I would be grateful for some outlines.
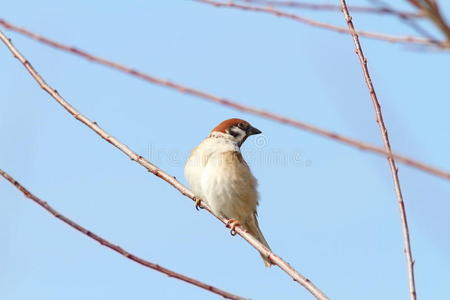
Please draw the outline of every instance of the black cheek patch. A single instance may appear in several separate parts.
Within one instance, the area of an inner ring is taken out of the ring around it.
[[[239,134],[240,133],[233,130],[234,129],[230,129],[226,131],[228,132],[228,133],[234,137],[237,137]]]

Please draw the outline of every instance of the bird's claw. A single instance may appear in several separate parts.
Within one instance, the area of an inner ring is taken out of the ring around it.
[[[231,235],[234,236],[238,233],[235,230],[236,227],[239,226],[240,226],[240,222],[238,220],[234,219],[229,219],[226,223],[226,227],[231,229],[230,232]]]
[[[195,203],[195,208],[196,210],[203,209],[203,207],[201,203],[203,201],[200,198],[194,197]]]

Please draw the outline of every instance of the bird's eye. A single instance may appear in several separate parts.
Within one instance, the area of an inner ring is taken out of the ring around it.
[[[245,129],[246,126],[245,123],[239,123],[238,126],[239,128],[244,129]]]

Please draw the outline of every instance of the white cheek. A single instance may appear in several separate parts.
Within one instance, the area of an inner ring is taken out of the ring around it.
[[[237,141],[241,141],[245,138],[246,134],[246,132],[238,127],[234,127],[230,129],[230,132],[233,133],[233,138]]]

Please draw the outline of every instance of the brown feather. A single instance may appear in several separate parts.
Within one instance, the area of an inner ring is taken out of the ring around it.
[[[229,119],[222,122],[213,129],[212,132],[216,131],[217,132],[227,133],[226,130],[233,126],[235,126],[239,124],[240,123],[248,124],[248,122],[244,120],[236,118],[231,118],[233,119]]]

